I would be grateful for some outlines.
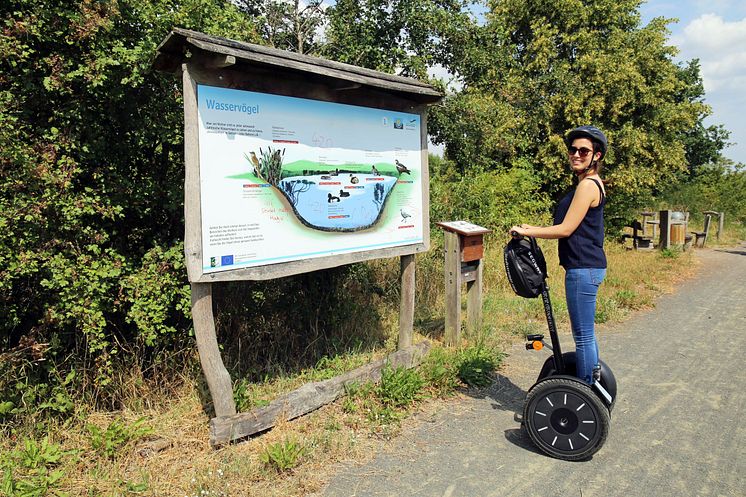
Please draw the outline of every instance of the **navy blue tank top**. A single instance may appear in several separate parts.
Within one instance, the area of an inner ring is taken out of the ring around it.
[[[560,265],[566,269],[575,268],[607,268],[607,262],[603,248],[604,238],[604,230],[603,209],[605,202],[605,196],[600,183],[596,180],[591,178],[600,190],[601,199],[598,206],[590,208],[576,230],[568,237],[558,239]],[[555,210],[554,217],[554,225],[561,224],[565,217],[573,198],[575,189],[560,200]]]

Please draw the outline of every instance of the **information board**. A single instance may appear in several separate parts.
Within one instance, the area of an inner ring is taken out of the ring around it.
[[[199,128],[199,156],[202,250],[202,270],[207,273],[422,243],[427,214],[423,212],[423,174],[421,160],[421,117],[415,114],[201,85],[197,85]]]

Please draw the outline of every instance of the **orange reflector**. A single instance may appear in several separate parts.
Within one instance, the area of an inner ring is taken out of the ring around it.
[[[542,342],[540,341],[534,341],[532,344],[532,348],[535,350],[541,350],[543,347],[544,346]]]

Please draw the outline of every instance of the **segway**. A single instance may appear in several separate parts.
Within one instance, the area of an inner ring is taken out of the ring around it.
[[[523,414],[523,423],[532,441],[542,452],[559,459],[573,461],[589,459],[602,447],[606,440],[610,426],[610,417],[616,396],[617,386],[612,370],[601,360],[599,370],[594,371],[594,384],[590,386],[575,376],[575,352],[562,353],[550,299],[545,260],[534,237],[520,238],[517,233],[512,233],[514,237],[505,248],[505,263],[507,275],[513,289],[518,295],[528,298],[542,297],[550,337],[551,345],[547,345],[542,334],[527,335],[526,349],[540,350],[546,345],[552,352],[552,356],[546,360],[535,383],[528,391]]]

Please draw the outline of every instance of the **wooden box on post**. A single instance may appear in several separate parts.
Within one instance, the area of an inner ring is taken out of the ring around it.
[[[444,231],[444,236],[445,266],[444,264],[446,303],[445,330],[444,340],[447,345],[457,345],[460,339],[461,319],[461,283],[467,283],[467,328],[471,331],[476,331],[481,327],[482,319],[482,285],[484,246],[484,234],[492,232],[488,229],[465,221],[436,222]]]
[[[429,249],[429,184],[427,138],[427,106],[442,99],[441,93],[428,84],[416,80],[300,54],[176,28],[160,43],[153,66],[158,70],[182,75],[184,102],[185,192],[185,253],[187,272],[192,288],[192,310],[197,345],[217,417],[211,421],[211,443],[217,446],[271,427],[279,416],[288,419],[311,411],[341,391],[343,380],[319,386],[329,395],[291,395],[276,406],[258,428],[248,428],[255,413],[236,413],[231,379],[221,358],[212,309],[212,284],[240,280],[268,280],[380,258],[400,257],[402,290],[398,360],[407,364],[422,351],[422,344],[411,346],[414,308],[415,255]],[[397,188],[396,209],[386,202],[392,189]],[[318,206],[324,213],[316,216],[309,206]],[[298,397],[314,400],[296,405]],[[353,226],[338,225],[351,217]]]

